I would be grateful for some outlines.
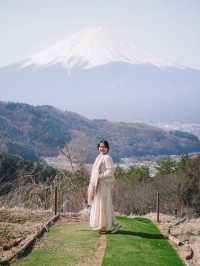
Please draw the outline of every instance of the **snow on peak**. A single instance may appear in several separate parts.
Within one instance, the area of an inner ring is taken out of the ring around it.
[[[125,39],[102,27],[94,27],[90,28],[85,28],[68,38],[55,44],[55,45],[44,50],[30,57],[22,66],[23,67],[32,66],[30,65],[45,67],[54,64],[62,64],[69,72],[73,69],[82,68],[88,68],[113,62],[123,62],[135,64],[152,64],[158,66],[163,66],[167,64],[165,64],[151,55],[142,50],[135,47],[130,41]]]

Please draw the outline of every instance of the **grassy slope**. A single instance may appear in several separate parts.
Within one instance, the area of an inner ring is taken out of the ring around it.
[[[92,265],[90,260],[93,260],[98,244],[99,238],[99,234],[89,229],[87,224],[82,222],[80,223],[67,223],[63,218],[57,224],[50,228],[49,232],[45,234],[44,238],[39,241],[34,249],[30,255],[14,263],[14,265],[27,266],[34,266],[38,265],[45,266],[49,266],[78,265]]]
[[[181,261],[176,252],[171,246],[167,240],[161,235],[159,231],[149,220],[140,218],[130,219],[123,217],[119,217],[118,219],[123,226],[123,230],[116,234],[108,234],[106,253],[103,262],[103,266],[113,266],[111,265],[119,266],[123,265],[124,266],[128,265],[143,266],[184,266],[185,264]]]

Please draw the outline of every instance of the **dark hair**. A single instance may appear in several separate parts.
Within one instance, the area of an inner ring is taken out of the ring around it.
[[[110,147],[109,148],[109,144],[108,141],[107,141],[103,139],[99,141],[97,145],[98,149],[100,146],[100,144],[103,144],[106,148],[107,146],[108,151]]]

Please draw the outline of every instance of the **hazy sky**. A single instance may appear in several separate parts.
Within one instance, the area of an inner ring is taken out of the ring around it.
[[[67,0],[0,0],[0,67],[23,59],[65,38],[72,33],[78,31],[82,28],[90,26],[104,26],[112,29],[119,30],[130,36],[136,46],[139,46],[156,56],[166,60],[175,62],[200,69],[200,0],[114,0],[75,0],[71,1]]]

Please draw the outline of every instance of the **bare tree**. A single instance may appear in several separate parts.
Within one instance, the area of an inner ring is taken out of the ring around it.
[[[69,147],[68,144],[65,144],[64,148],[62,150],[61,148],[61,153],[66,157],[67,161],[71,162],[70,163],[72,172],[74,172],[73,160],[72,153],[72,152]]]

